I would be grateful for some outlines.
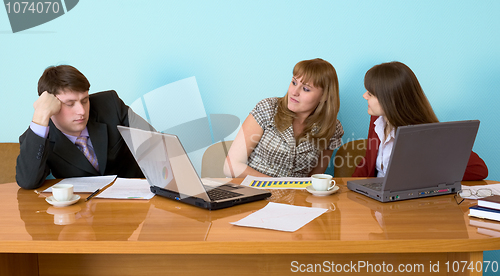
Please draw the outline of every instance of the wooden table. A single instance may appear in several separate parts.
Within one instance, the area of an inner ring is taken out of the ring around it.
[[[43,195],[18,188],[16,183],[0,184],[0,275],[254,275],[295,275],[303,270],[329,273],[361,275],[387,275],[390,270],[402,275],[429,275],[432,269],[432,275],[481,275],[482,272],[466,270],[472,262],[474,267],[481,265],[483,250],[500,250],[500,238],[481,233],[481,227],[470,225],[477,223],[492,223],[500,228],[500,223],[468,218],[468,207],[475,204],[473,199],[457,205],[452,195],[448,195],[389,203],[381,203],[348,190],[346,184],[347,178],[338,178],[339,192],[326,197],[316,197],[303,190],[272,190],[273,195],[270,199],[215,211],[208,211],[156,196],[150,200],[119,200],[93,199],[86,203],[82,198],[76,205],[57,209],[45,202]],[[269,201],[302,206],[325,207],[328,211],[302,228],[292,233],[234,226],[230,224],[265,206]],[[484,184],[489,182],[464,182],[465,185]],[[464,264],[468,264],[463,273],[452,273],[458,270],[462,271]],[[45,188],[57,181],[46,181]]]

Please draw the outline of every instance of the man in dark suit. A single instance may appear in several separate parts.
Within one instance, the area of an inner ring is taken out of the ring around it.
[[[117,129],[117,125],[127,126],[155,131],[146,121],[136,114],[120,99],[115,91],[108,91],[96,93],[89,95],[90,84],[84,75],[75,68],[67,65],[46,68],[38,83],[38,91],[39,97],[34,104],[35,109],[32,122],[29,127],[20,137],[20,153],[17,159],[16,172],[16,179],[19,186],[25,189],[34,189],[40,187],[50,173],[57,178],[77,177],[107,175],[115,175],[128,178],[143,178],[144,176]]]

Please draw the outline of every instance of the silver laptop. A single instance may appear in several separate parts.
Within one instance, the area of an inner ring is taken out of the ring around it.
[[[264,199],[272,195],[269,191],[228,183],[216,187],[203,185],[183,147],[177,136],[168,134],[143,130],[121,126],[117,126],[121,134],[150,185],[150,189],[154,194],[193,205],[199,207],[211,210],[224,208],[248,202]]]
[[[347,186],[351,190],[382,202],[394,201],[454,193],[461,189],[461,183],[472,149],[479,126],[479,120],[470,121],[445,122],[405,126],[397,129],[391,156],[388,164],[386,176],[382,178],[373,178],[347,181]]]

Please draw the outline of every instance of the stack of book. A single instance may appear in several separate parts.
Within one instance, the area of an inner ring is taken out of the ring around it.
[[[469,216],[494,220],[500,221],[500,195],[494,195],[482,199],[478,199],[478,204],[469,208]]]

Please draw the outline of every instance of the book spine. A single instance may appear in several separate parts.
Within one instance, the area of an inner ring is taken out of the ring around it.
[[[470,210],[469,215],[475,217],[484,218],[493,220],[500,221],[500,214],[498,213],[485,210],[471,209]]]
[[[486,208],[488,208],[496,210],[500,210],[500,204],[491,202],[490,201],[486,201],[478,200],[478,206]]]

